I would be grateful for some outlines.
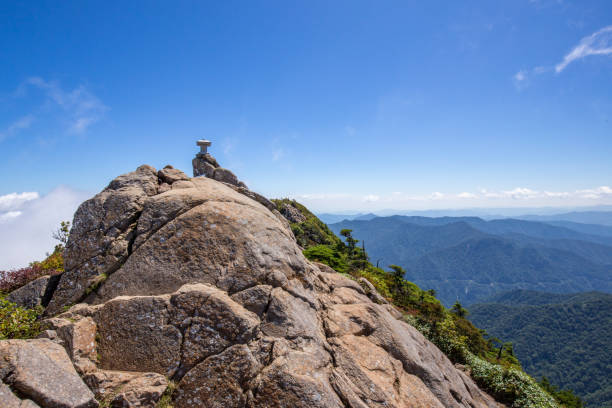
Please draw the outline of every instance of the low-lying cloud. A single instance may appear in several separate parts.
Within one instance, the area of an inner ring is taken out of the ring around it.
[[[4,270],[26,266],[32,261],[44,259],[46,253],[52,251],[56,243],[52,237],[52,233],[58,228],[61,221],[67,220],[72,221],[72,217],[78,206],[89,194],[61,186],[56,188],[47,195],[41,196],[35,192],[13,193],[0,196],[0,270]]]

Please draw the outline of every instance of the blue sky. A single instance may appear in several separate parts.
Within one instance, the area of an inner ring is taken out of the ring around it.
[[[294,196],[319,211],[350,210],[592,205],[612,203],[612,4],[608,1],[530,0],[491,1],[450,1],[262,1],[248,2],[126,1],[1,2],[0,7],[0,59],[0,216],[16,218],[23,203],[40,200],[58,189],[82,197],[102,189],[112,177],[146,163],[159,167],[169,163],[190,173],[196,138],[213,140],[212,153],[252,188],[270,197]]]

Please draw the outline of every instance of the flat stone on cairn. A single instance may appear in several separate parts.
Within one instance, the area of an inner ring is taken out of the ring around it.
[[[200,147],[201,150],[200,151],[197,155],[199,156],[203,156],[207,154],[207,149],[210,145],[211,147],[211,141],[203,139],[201,139],[196,142],[196,145]]]

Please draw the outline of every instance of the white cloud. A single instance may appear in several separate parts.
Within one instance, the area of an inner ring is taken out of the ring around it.
[[[39,194],[36,192],[29,192],[17,193],[12,193],[0,196],[0,211],[9,211],[20,207],[28,201],[34,200],[39,198]]]
[[[532,190],[528,188],[522,188],[518,187],[514,189],[507,191],[503,191],[502,194],[503,196],[508,197],[514,199],[526,199],[535,197],[539,195],[540,194],[536,191]]]
[[[5,138],[12,136],[16,134],[20,131],[29,128],[36,118],[32,114],[21,117],[9,125],[5,130],[0,132],[0,142]]]
[[[528,207],[550,206],[555,207],[604,205],[612,205],[612,186],[601,186],[595,188],[564,191],[535,190],[527,187],[518,187],[507,190],[490,190],[482,188],[474,192],[465,191],[460,193],[451,193],[435,192],[427,194],[413,195],[397,191],[378,195],[370,194],[365,196],[349,194],[304,194],[293,197],[316,211],[329,211],[350,210],[361,211],[366,210],[373,211],[387,209],[405,210],[426,209],[450,209],[466,208],[466,202],[473,208]]]
[[[593,199],[598,199],[607,197],[612,196],[612,188],[608,186],[601,186],[596,188],[580,190],[576,191],[576,194],[584,198]]]
[[[566,198],[571,196],[572,195],[568,192],[554,192],[544,191],[543,193],[546,197],[557,198]]]
[[[572,49],[564,58],[560,63],[555,66],[555,71],[558,73],[562,72],[570,63],[588,56],[595,55],[607,55],[612,54],[612,24],[582,39],[579,44]]]
[[[74,212],[80,203],[91,195],[65,187],[58,187],[43,197],[31,192],[18,194],[14,193],[0,197],[0,202],[4,204],[0,209],[0,270],[22,267],[35,260],[42,260],[47,252],[51,252],[56,243],[51,236],[63,220],[72,220]]]
[[[529,71],[525,70],[519,70],[513,77],[513,81],[516,88],[518,91],[525,89],[529,84]]]
[[[521,82],[527,79],[527,73],[525,70],[521,70],[514,75],[514,79],[518,82]]]
[[[21,215],[23,213],[20,211],[9,211],[5,213],[0,213],[0,223],[17,217]]]

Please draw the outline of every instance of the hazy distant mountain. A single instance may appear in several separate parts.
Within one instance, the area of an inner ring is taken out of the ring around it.
[[[378,216],[372,213],[370,213],[366,214],[360,215],[354,218],[353,220],[366,221],[370,220],[374,218],[378,217]]]
[[[526,215],[518,217],[517,218],[536,221],[567,221],[586,224],[595,224],[612,226],[612,211],[576,211],[561,214],[551,215]]]
[[[340,222],[344,220],[352,220],[356,218],[365,214],[361,213],[355,214],[340,214],[324,213],[316,214],[318,218],[326,224],[330,224]]]
[[[336,233],[345,228],[353,229],[353,237],[364,241],[372,262],[384,266],[395,264],[403,266],[407,272],[406,277],[424,288],[434,288],[438,293],[438,297],[448,306],[458,299],[465,304],[473,303],[499,292],[514,289],[534,289],[562,293],[592,290],[612,291],[612,238],[585,234],[565,228],[537,222],[510,219],[487,221],[474,217],[443,217],[437,218],[395,216],[374,218],[368,221],[344,221],[329,226]]]
[[[548,224],[562,227],[570,229],[587,234],[605,236],[612,237],[612,226],[595,224],[587,224],[568,221],[544,221]]]
[[[518,290],[497,295],[481,304],[476,304],[469,307],[469,317],[476,326],[485,329],[491,335],[513,343],[514,351],[527,372],[536,377],[547,376],[551,382],[565,388],[571,388],[592,407],[612,407],[612,379],[610,373],[612,363],[612,295],[596,292],[560,295],[540,292]]]

